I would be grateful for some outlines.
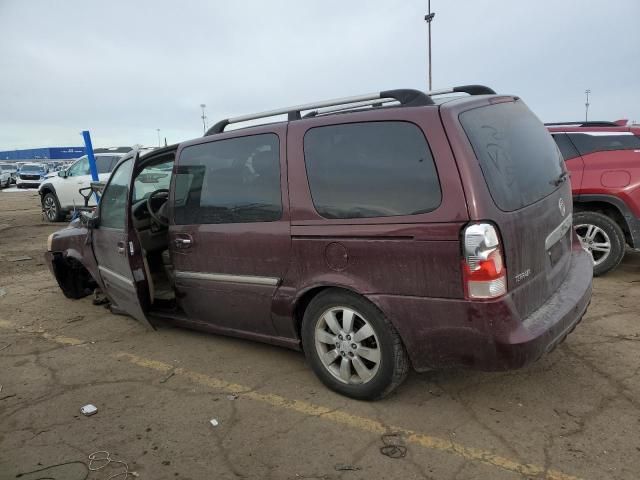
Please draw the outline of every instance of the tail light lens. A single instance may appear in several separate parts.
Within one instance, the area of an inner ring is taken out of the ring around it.
[[[504,265],[502,250],[497,230],[491,223],[475,223],[465,227],[462,237],[463,245],[463,263],[462,268],[464,285],[467,298],[472,299],[490,299],[500,297],[506,293],[506,269]]]

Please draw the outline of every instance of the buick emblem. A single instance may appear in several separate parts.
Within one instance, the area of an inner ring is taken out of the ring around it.
[[[558,204],[559,209],[562,216],[565,216],[566,210],[565,204],[563,199],[561,198],[560,197]]]

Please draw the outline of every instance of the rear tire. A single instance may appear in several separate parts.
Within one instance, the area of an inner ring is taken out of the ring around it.
[[[42,202],[42,206],[44,215],[46,219],[50,222],[59,222],[63,220],[64,216],[61,212],[60,205],[57,198],[55,194],[49,192],[43,197]]]
[[[618,266],[625,254],[625,246],[626,242],[624,233],[619,225],[612,219],[608,216],[601,213],[589,211],[574,212],[573,219],[574,228],[583,246],[590,254],[594,262],[594,276],[600,276],[610,271]]]
[[[312,368],[321,381],[329,388],[343,395],[360,400],[372,400],[379,399],[389,394],[403,382],[409,372],[409,359],[399,334],[378,308],[362,297],[352,293],[336,289],[330,289],[322,292],[311,301],[305,312],[302,325],[302,338],[305,354]]]

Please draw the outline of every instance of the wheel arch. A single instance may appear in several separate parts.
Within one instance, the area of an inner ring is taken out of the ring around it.
[[[41,203],[44,198],[44,197],[47,193],[51,193],[57,196],[57,194],[54,186],[50,183],[46,183],[44,184],[43,184],[39,187],[38,192],[40,194],[41,198]]]
[[[66,297],[76,299],[84,297],[90,294],[99,285],[91,271],[83,262],[80,254],[74,250],[69,250],[62,252],[52,252],[52,258],[53,272],[57,282]]]
[[[594,211],[608,216],[618,224],[624,233],[626,243],[633,248],[640,248],[640,219],[636,218],[624,202],[618,198],[607,195],[580,195],[573,198],[574,206],[574,213],[588,211]]]
[[[394,323],[390,317],[385,312],[380,304],[373,299],[366,295],[345,285],[337,284],[324,284],[318,285],[310,286],[302,290],[296,298],[294,302],[293,315],[294,326],[297,337],[300,339],[302,338],[301,331],[304,314],[308,306],[314,298],[324,291],[329,290],[336,290],[346,292],[361,297],[376,307],[387,318],[389,322]],[[303,348],[301,344],[301,349]]]

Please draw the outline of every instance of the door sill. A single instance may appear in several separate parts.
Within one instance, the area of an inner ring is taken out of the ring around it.
[[[221,327],[188,318],[183,312],[177,311],[161,310],[159,309],[148,312],[149,316],[155,320],[164,321],[183,327],[195,330],[232,337],[241,338],[288,348],[293,350],[302,351],[300,339],[267,335]]]

